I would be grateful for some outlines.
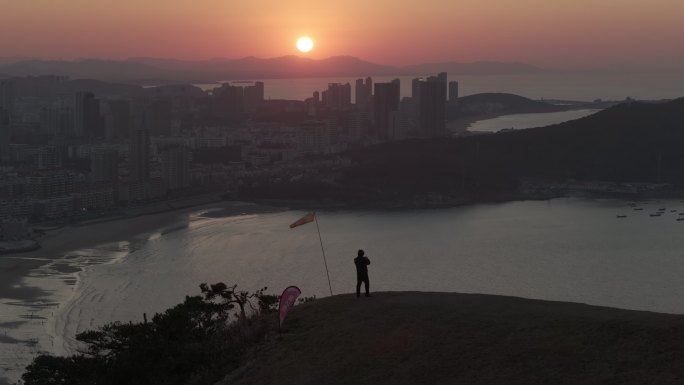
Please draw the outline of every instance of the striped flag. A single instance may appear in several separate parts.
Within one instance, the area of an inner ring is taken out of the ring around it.
[[[305,225],[303,224],[309,223],[315,220],[315,214],[314,212],[310,212],[295,222],[289,225],[290,228],[294,228],[298,226]]]

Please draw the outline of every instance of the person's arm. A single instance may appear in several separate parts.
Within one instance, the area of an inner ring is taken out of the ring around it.
[[[369,258],[367,256],[366,258],[366,265],[370,265],[371,263]]]

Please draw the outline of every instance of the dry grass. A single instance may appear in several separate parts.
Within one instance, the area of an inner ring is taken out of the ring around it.
[[[567,384],[684,384],[684,316],[622,310],[570,303],[552,302],[497,296],[440,293],[392,292],[378,293],[368,299],[345,295],[322,299],[297,307],[289,317],[283,334],[264,343],[252,353],[250,362],[228,376],[221,384]]]

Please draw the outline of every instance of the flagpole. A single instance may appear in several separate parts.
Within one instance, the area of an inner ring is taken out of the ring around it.
[[[325,266],[326,272],[327,277],[329,285],[330,293],[331,297],[333,295],[329,273],[326,259],[323,244],[319,226],[316,213],[314,216],[316,224],[319,237],[320,244]]]

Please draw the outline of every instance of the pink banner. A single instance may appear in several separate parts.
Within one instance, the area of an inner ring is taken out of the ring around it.
[[[295,286],[291,286],[286,288],[283,292],[280,297],[279,306],[279,322],[281,328],[285,318],[289,312],[294,306],[296,300],[301,293],[300,289]]]

